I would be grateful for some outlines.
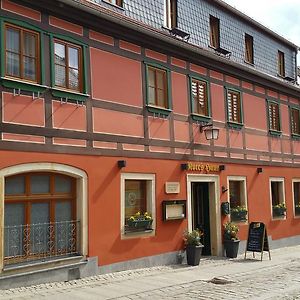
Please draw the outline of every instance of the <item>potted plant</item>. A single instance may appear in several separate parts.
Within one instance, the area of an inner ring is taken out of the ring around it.
[[[273,216],[278,217],[280,217],[285,216],[286,212],[286,208],[285,203],[282,203],[272,206]]]
[[[221,203],[221,211],[222,215],[226,216],[230,214],[230,204],[227,200],[226,202]]]
[[[247,215],[248,211],[247,211],[246,207],[242,206],[238,206],[236,207],[231,209],[230,213],[231,215],[231,220],[234,221],[246,221],[247,219]]]
[[[191,232],[187,230],[185,231],[183,236],[184,242],[186,246],[187,261],[188,265],[190,265],[194,266],[199,265],[202,252],[202,248],[204,247],[201,242],[201,237],[203,233],[197,229],[196,229]]]
[[[127,220],[127,224],[130,229],[145,229],[143,230],[151,229],[151,224],[152,226],[153,219],[149,213],[147,212],[144,213],[138,212],[137,213],[133,215]]]
[[[239,241],[238,236],[239,229],[238,225],[232,223],[232,222],[228,222],[224,224],[224,246],[226,254],[226,257],[232,258],[236,258],[238,253],[240,239]]]

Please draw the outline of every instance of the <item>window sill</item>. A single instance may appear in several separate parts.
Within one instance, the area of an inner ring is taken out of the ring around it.
[[[237,130],[241,130],[244,125],[245,124],[233,122],[227,121],[227,126],[228,128]]]
[[[269,135],[275,137],[281,137],[282,133],[281,131],[271,130],[269,130]]]
[[[129,239],[145,237],[151,237],[155,235],[155,230],[153,229],[149,229],[145,230],[139,230],[133,231],[135,230],[129,231],[125,231],[122,235],[121,239]]]
[[[172,27],[169,27],[165,25],[164,24],[161,28],[168,31],[172,30]]]
[[[209,44],[208,47],[209,48],[215,51],[216,51],[218,47],[215,47]]]
[[[207,122],[207,123],[211,121],[211,117],[209,116],[202,115],[194,113],[193,114],[192,112],[191,117],[193,121]]]
[[[285,78],[285,74],[281,74],[277,73],[277,77],[282,78],[280,79],[284,79]]]
[[[121,6],[108,2],[110,1],[103,0],[101,1],[109,5],[122,11],[125,11],[125,9]]]
[[[249,62],[245,60],[244,59],[244,63],[250,66],[255,67],[255,64],[251,62]]]
[[[284,216],[272,216],[272,221],[282,221],[286,220],[286,215]]]
[[[154,115],[158,114],[158,116],[160,115],[165,116],[169,116],[169,115],[172,111],[173,110],[161,107],[149,105],[146,105],[147,109],[149,112],[154,114]]]
[[[76,101],[85,101],[90,95],[77,92],[75,92],[63,89],[53,88],[52,89],[52,95],[55,97],[68,99]]]
[[[48,268],[60,268],[68,265],[85,263],[84,261],[84,257],[80,255],[71,255],[73,256],[69,256],[58,258],[59,257],[53,258],[46,258],[43,260],[39,260],[21,263],[8,265],[5,265],[3,271],[3,275],[8,275],[21,272],[26,272],[36,270],[42,270]]]
[[[292,134],[291,135],[292,139],[296,140],[300,140],[300,134],[296,134],[294,133]]]
[[[248,219],[244,220],[232,220],[231,218],[231,222],[235,224],[246,225],[248,224]]]
[[[8,88],[19,89],[24,91],[35,92],[43,92],[49,87],[42,85],[32,82],[29,82],[22,80],[11,78],[5,77],[1,77],[1,81],[2,85]]]

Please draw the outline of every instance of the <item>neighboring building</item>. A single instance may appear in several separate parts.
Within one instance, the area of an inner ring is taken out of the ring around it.
[[[221,256],[223,252],[222,237],[222,224],[230,219],[239,224],[243,251],[250,221],[260,221],[266,223],[271,247],[300,243],[300,90],[297,84],[297,67],[296,58],[298,47],[221,1],[163,0],[140,1],[136,0],[97,1],[79,0],[36,1],[24,0],[13,1],[2,0],[0,13],[1,23],[1,109],[0,208],[0,286],[9,287],[24,283],[63,280],[115,270],[176,262],[177,254],[183,247],[182,234],[185,229],[201,228],[204,232],[204,254]],[[146,228],[132,228],[129,218],[139,211],[150,213],[154,221]],[[221,203],[230,202],[232,216],[221,215]],[[248,211],[247,219],[241,219],[233,212],[244,206]],[[205,139],[212,133],[209,129],[219,130],[218,139]],[[279,208],[285,205],[288,211],[281,214]]]

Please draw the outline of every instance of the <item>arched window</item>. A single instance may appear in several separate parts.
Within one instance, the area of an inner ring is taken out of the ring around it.
[[[6,264],[20,262],[26,260],[33,260],[48,257],[62,256],[76,254],[78,250],[79,225],[76,219],[76,179],[72,177],[57,173],[35,172],[5,177],[4,221],[4,261]]]

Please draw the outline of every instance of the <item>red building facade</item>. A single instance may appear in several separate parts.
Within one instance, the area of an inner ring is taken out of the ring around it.
[[[106,7],[87,1],[59,1],[46,5],[46,1],[16,1],[1,0],[2,53],[1,58],[1,132],[0,187],[1,199],[0,264],[3,279],[6,275],[21,272],[14,266],[23,267],[23,273],[28,270],[28,263],[36,263],[35,270],[46,269],[39,262],[48,262],[48,266],[93,261],[94,269],[89,274],[152,264],[176,262],[176,253],[183,249],[182,234],[185,229],[201,228],[204,232],[205,251],[207,255],[223,255],[222,226],[228,219],[240,225],[240,240],[246,241],[248,224],[254,220],[266,223],[272,247],[299,242],[300,142],[299,88],[282,74],[277,78],[230,60],[228,53],[214,53],[127,17]],[[149,228],[130,228],[129,218],[138,212],[150,214],[153,221]],[[219,137],[215,140],[207,140],[200,128],[208,124],[219,130]],[[221,203],[229,201],[232,213],[229,217],[222,214]],[[233,212],[242,208],[248,211],[246,218],[235,217]],[[278,38],[280,42],[296,53],[297,47]],[[282,72],[283,64],[278,62],[278,73]],[[278,211],[277,207],[286,207],[286,212]],[[251,61],[251,54],[247,53],[247,59]],[[266,36],[271,34],[260,29]]]

